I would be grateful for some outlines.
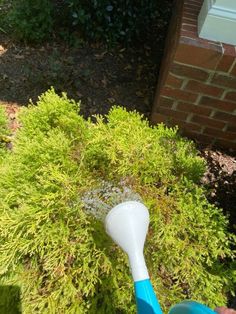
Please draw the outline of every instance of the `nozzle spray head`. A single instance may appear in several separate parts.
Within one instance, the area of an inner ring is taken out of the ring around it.
[[[148,210],[142,203],[135,201],[128,201],[119,204],[113,208],[108,214],[105,219],[105,226],[107,234],[113,239],[115,243],[119,245],[128,255],[132,274],[134,281],[138,281],[148,279],[149,277],[143,254],[143,250],[147,232],[149,224],[149,214]]]

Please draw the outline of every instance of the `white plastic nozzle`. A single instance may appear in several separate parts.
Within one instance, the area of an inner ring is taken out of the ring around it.
[[[144,280],[149,278],[148,272],[144,258],[143,251],[146,235],[148,230],[149,220],[149,214],[148,210],[142,203],[135,201],[129,201],[121,203],[113,208],[108,214],[105,219],[105,226],[107,234],[128,254],[133,280],[136,281]]]

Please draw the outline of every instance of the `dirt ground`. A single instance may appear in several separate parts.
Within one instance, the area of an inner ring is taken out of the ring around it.
[[[209,200],[216,205],[221,208],[223,208],[224,212],[229,218],[231,231],[235,233],[236,229],[236,160],[235,155],[230,155],[226,152],[211,148],[207,147],[201,147],[200,152],[201,156],[207,161],[207,170],[202,180],[203,184],[209,187],[210,192],[209,195]]]
[[[0,36],[0,102],[10,104],[27,105],[30,99],[36,101],[38,96],[53,86],[58,93],[66,91],[69,97],[81,102],[81,113],[86,117],[97,113],[104,114],[108,112],[110,107],[115,104],[121,105],[131,110],[135,109],[149,117],[156,82],[160,56],[156,56],[156,62],[150,47],[146,47],[139,50],[131,49],[106,50],[104,47],[92,47],[86,46],[82,48],[70,48],[65,45],[57,43],[47,44],[36,48],[13,43],[5,38]],[[162,54],[163,46],[159,53]]]

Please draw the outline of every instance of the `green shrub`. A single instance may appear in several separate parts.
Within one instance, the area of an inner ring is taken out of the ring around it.
[[[2,33],[6,33],[8,28],[7,14],[9,10],[9,1],[5,0],[0,0],[0,34]]]
[[[168,9],[167,2],[150,0],[135,1],[133,0],[98,0],[88,1],[74,0],[56,1],[44,0],[40,1],[20,0],[15,0],[11,14],[11,23],[16,34],[20,38],[32,42],[39,42],[46,39],[54,33],[59,33],[70,40],[70,36],[74,33],[79,34],[80,38],[86,41],[101,41],[113,46],[116,42],[129,43],[136,41],[142,41],[146,39],[147,35],[152,33],[153,25],[157,23],[157,19],[162,15],[167,15]]]
[[[5,154],[6,148],[7,136],[9,135],[8,124],[8,123],[5,111],[3,107],[1,105],[0,108],[0,161],[4,152]]]
[[[130,42],[144,37],[150,31],[152,24],[157,17],[160,9],[161,3],[158,1],[143,0],[138,2],[133,0],[101,0],[99,1],[95,0],[88,2],[89,1],[71,0],[63,2],[65,3],[61,10],[62,11],[67,13],[66,19],[62,19],[67,23],[67,27],[79,30],[85,39],[104,41],[110,44],[118,42]]]
[[[153,284],[162,306],[166,312],[170,305],[187,297],[199,300],[211,306],[226,303],[226,296],[232,289],[233,275],[229,264],[234,254],[230,248],[233,238],[227,231],[227,220],[219,209],[208,203],[203,189],[197,185],[205,169],[204,161],[197,156],[197,152],[192,143],[180,137],[175,129],[169,129],[162,125],[151,128],[138,113],[130,112],[115,106],[105,118],[97,117],[97,122],[87,121],[78,115],[79,104],[67,99],[66,95],[60,97],[51,90],[41,96],[36,106],[32,105],[22,111],[20,118],[22,127],[17,133],[13,142],[13,148],[0,166],[0,276],[2,284],[21,287],[23,313],[135,313],[135,305],[127,258],[106,235],[101,222],[97,220],[85,210],[82,199],[85,193],[99,186],[103,180],[117,184],[122,180],[137,193],[141,196],[144,202],[150,209],[151,223],[145,252]]]
[[[0,107],[0,134],[1,138],[7,134],[7,119],[5,111],[3,107],[1,105]]]
[[[51,36],[53,27],[52,11],[53,7],[50,0],[33,0],[35,1],[27,0],[15,0],[10,11],[9,16],[9,22],[13,29],[14,34],[21,40],[24,40],[32,42],[41,42]]]

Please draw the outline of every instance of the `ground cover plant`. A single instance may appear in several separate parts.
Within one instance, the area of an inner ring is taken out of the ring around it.
[[[11,6],[7,17],[5,21],[17,38],[29,42],[38,43],[51,38],[56,34],[62,37],[68,41],[80,43],[84,41],[102,42],[110,46],[118,43],[127,44],[132,44],[136,41],[140,42],[147,39],[147,36],[156,31],[156,20],[168,12],[169,8],[166,1],[143,0],[138,2],[133,0],[95,0],[91,1],[71,0],[56,0],[52,1],[48,0],[37,0],[33,2],[29,0],[19,0],[15,1],[10,1]],[[4,4],[6,0],[1,0]]]
[[[120,251],[104,233],[103,225],[86,211],[83,202],[83,196],[89,191],[99,186],[104,181],[119,185],[121,181],[134,191],[139,194],[150,210],[151,220],[145,253],[154,287],[166,314],[170,305],[186,298],[191,298],[207,304],[212,307],[226,302],[227,295],[234,289],[233,257],[232,243],[235,239],[228,231],[228,222],[220,209],[212,205],[207,201],[204,190],[199,183],[205,169],[205,161],[198,156],[193,143],[180,137],[175,128],[167,128],[162,124],[152,128],[138,113],[115,107],[105,117],[99,116],[92,120],[86,120],[78,114],[79,105],[64,95],[60,97],[52,89],[41,96],[36,106],[32,105],[22,110],[20,117],[21,128],[17,132],[12,143],[12,148],[0,162],[0,266],[1,284],[19,286],[21,290],[23,313],[135,313],[135,308],[132,285],[126,256]]]

